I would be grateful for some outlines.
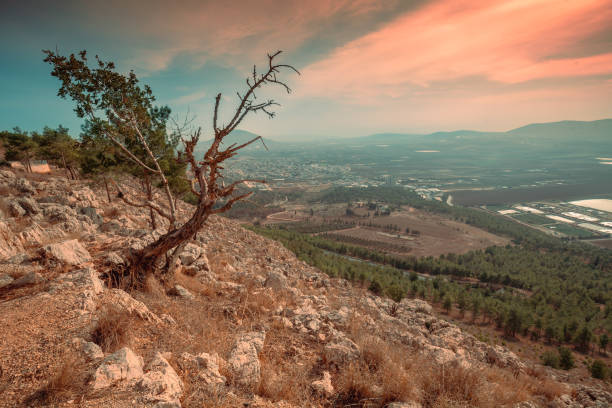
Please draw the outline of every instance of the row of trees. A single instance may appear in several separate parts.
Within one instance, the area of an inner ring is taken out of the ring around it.
[[[68,129],[60,125],[55,130],[49,127],[45,127],[42,132],[35,132],[29,133],[24,131],[17,127],[10,131],[0,131],[0,140],[5,150],[5,161],[16,161],[21,162],[26,172],[32,172],[32,163],[36,160],[45,160],[51,165],[64,169],[71,179],[77,179],[80,166],[78,151],[80,144],[68,134]]]

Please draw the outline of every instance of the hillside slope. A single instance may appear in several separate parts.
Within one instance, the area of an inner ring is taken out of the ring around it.
[[[127,292],[105,278],[122,263],[126,251],[141,247],[164,231],[149,231],[147,215],[118,201],[109,203],[103,190],[88,182],[49,177],[30,180],[0,170],[0,326],[4,330],[0,340],[0,406],[167,407],[323,407],[344,406],[377,407],[458,407],[611,406],[612,394],[602,388],[560,383],[558,372],[527,364],[503,347],[487,345],[433,314],[431,306],[420,299],[405,299],[398,303],[375,296],[340,279],[333,279],[300,261],[281,245],[243,229],[238,223],[214,216],[182,254],[178,285],[167,292],[152,278],[143,289]],[[181,202],[178,209],[184,218],[192,207]]]

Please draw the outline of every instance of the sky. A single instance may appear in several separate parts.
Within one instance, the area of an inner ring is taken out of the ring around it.
[[[42,49],[55,49],[66,55],[83,49],[106,60],[115,61],[120,72],[134,71],[143,83],[150,85],[160,105],[168,105],[180,119],[189,112],[206,133],[211,127],[214,96],[222,91],[222,118],[230,115],[253,64],[265,66],[268,52],[283,51],[278,60],[300,69],[300,77],[288,71],[281,75],[293,89],[290,95],[279,88],[263,91],[259,97],[274,97],[281,105],[274,120],[262,115],[246,118],[241,128],[278,140],[319,140],[331,137],[356,137],[379,132],[422,133],[463,129],[504,131],[531,123],[565,120],[594,120],[612,117],[612,0],[363,0],[201,1],[109,0],[103,2],[3,0],[0,4],[0,129],[40,130],[46,125],[53,127],[62,124],[77,136],[82,121],[73,113],[73,102],[57,98],[58,80],[50,76],[50,67],[43,62]]]

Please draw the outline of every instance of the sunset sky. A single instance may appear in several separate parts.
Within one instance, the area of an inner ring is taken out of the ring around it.
[[[82,49],[117,63],[121,71],[134,70],[141,80],[151,86],[160,104],[168,104],[178,115],[190,110],[205,130],[210,128],[212,103],[217,92],[224,91],[226,111],[236,102],[235,92],[244,89],[244,79],[254,64],[265,64],[266,53],[284,49],[281,61],[295,65],[303,73],[300,77],[287,73],[286,77],[293,89],[291,96],[278,91],[270,93],[282,104],[275,119],[251,116],[241,128],[280,140],[357,136],[383,132],[418,133],[462,129],[503,131],[530,123],[563,120],[592,120],[612,117],[612,0],[431,0],[413,1],[383,0],[235,1],[113,1],[96,2],[58,1],[37,2],[8,0],[0,4],[0,21],[2,60],[0,67],[0,130],[18,126],[29,131],[64,124],[76,135],[81,123],[72,111],[73,105],[56,97],[58,81],[49,75],[50,68],[42,62],[42,49],[56,49],[66,54]]]

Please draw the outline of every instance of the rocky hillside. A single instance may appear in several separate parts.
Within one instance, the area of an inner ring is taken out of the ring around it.
[[[163,233],[164,223],[158,219],[158,231],[149,230],[149,214],[116,201],[109,203],[103,190],[85,181],[71,181],[58,177],[22,178],[9,171],[0,171],[0,406],[161,407],[474,407],[550,407],[612,406],[610,390],[561,383],[557,372],[521,362],[515,355],[502,347],[485,344],[434,314],[427,302],[407,298],[398,303],[373,295],[342,280],[332,279],[301,261],[277,243],[257,235],[224,218],[213,217],[183,253],[176,286],[167,291],[152,278],[143,289],[127,292],[111,278],[129,250],[141,247]],[[192,207],[181,202],[178,208],[185,217]]]

